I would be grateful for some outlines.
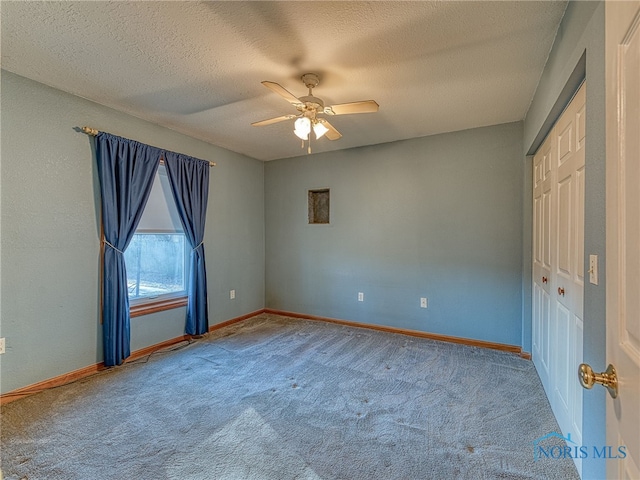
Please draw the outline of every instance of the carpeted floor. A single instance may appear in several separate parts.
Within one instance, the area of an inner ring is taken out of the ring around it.
[[[343,479],[347,480],[396,479],[578,479],[571,459],[533,459],[533,440],[558,429],[532,363],[511,354],[362,329],[264,314],[214,333],[202,339],[72,384],[7,404],[2,407],[2,470],[6,479],[101,479]]]

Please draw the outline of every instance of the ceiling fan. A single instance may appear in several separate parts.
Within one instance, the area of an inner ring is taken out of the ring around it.
[[[285,115],[252,123],[251,126],[263,126],[291,119],[296,119],[294,126],[294,132],[302,141],[302,147],[305,140],[310,140],[309,134],[313,128],[316,139],[326,136],[329,140],[336,140],[342,137],[341,133],[324,118],[318,114],[331,115],[339,115],[361,113],[372,113],[378,111],[379,105],[373,100],[362,101],[325,106],[323,100],[314,96],[312,91],[320,82],[320,76],[314,73],[307,73],[301,76],[301,80],[309,90],[307,96],[296,97],[280,85],[274,82],[266,81],[260,82],[265,86],[281,96],[295,107],[299,113]],[[311,153],[310,142],[307,153]]]

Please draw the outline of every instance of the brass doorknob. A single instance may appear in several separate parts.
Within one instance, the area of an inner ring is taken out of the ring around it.
[[[601,373],[595,373],[590,365],[582,363],[579,367],[578,372],[579,379],[582,387],[586,389],[591,389],[595,383],[599,383],[606,387],[612,398],[617,398],[618,392],[618,381],[616,371],[613,365],[609,364],[607,370]]]
[[[558,287],[558,294],[564,296],[565,294],[565,289],[562,287]]]
[[[545,276],[542,277],[542,282],[546,284],[548,282],[548,278]]]

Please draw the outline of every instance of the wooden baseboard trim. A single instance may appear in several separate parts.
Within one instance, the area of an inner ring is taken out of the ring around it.
[[[304,319],[315,320],[358,328],[364,328],[391,333],[401,334],[411,336],[428,339],[485,348],[513,353],[525,358],[530,359],[530,354],[522,351],[521,347],[513,345],[504,344],[451,336],[430,333],[407,329],[350,321],[291,312],[266,308],[264,312],[279,315]]]
[[[183,341],[189,341],[192,337],[188,335],[183,335],[144,348],[131,352],[130,356],[125,359],[124,363],[129,363],[154,353],[157,351],[167,348]]]
[[[209,327],[209,333],[227,326],[232,325],[261,314],[265,313],[266,309],[261,309],[251,313],[231,319]]]
[[[103,362],[99,364],[95,364],[55,377],[33,384],[5,393],[0,396],[0,405],[2,405],[31,395],[52,388],[61,386],[95,374],[106,369]]]
[[[108,368],[101,362],[39,382],[0,395],[0,405],[2,405],[48,389],[62,386],[103,371]],[[132,362],[178,343],[189,340],[194,337],[187,335],[182,335],[132,352],[125,362],[126,363]],[[209,327],[208,332],[212,332],[221,328],[240,322],[257,315],[264,313],[264,308],[257,311],[219,323]]]
[[[296,318],[320,321],[353,327],[362,328],[435,340],[503,351],[517,354],[521,357],[530,360],[532,355],[527,352],[523,352],[521,348],[517,346],[423,332],[419,331],[337,319],[298,313],[265,308],[210,326],[208,333],[243,321],[261,314],[266,313]],[[101,362],[40,382],[5,393],[0,396],[0,406],[5,404],[48,389],[61,386],[95,374],[108,368]],[[134,361],[181,342],[191,340],[192,336],[182,335],[135,351],[126,359],[125,363]]]

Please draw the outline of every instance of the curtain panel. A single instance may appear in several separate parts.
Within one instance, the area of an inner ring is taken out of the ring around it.
[[[136,230],[149,197],[160,162],[163,158],[174,200],[188,241],[191,246],[188,291],[188,305],[184,332],[190,335],[200,335],[208,332],[208,304],[205,256],[203,243],[208,197],[210,162],[164,150],[103,132],[96,135],[96,155],[101,193],[102,221],[104,250],[103,255],[102,306],[104,361],[106,366],[121,365],[130,354],[130,321],[126,266],[124,254]]]
[[[106,366],[120,365],[130,354],[130,323],[127,278],[124,253],[135,232],[151,190],[162,152],[156,148],[106,133],[100,132],[96,138],[96,154],[101,195],[104,252],[103,259],[102,306],[104,361]]]
[[[208,196],[210,167],[209,162],[171,152],[164,152],[165,167],[178,212],[187,238],[191,246],[188,291],[188,301],[185,333],[192,335],[200,335],[208,332],[208,321],[207,288],[204,243],[203,244]]]

